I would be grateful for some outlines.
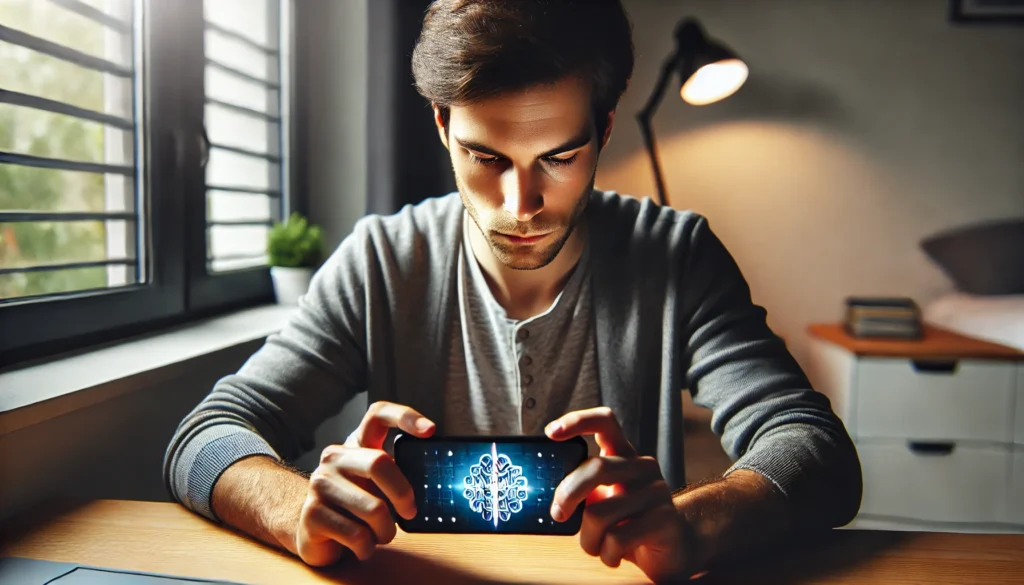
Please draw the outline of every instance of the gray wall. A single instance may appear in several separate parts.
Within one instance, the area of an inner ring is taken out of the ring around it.
[[[311,218],[323,226],[328,249],[334,249],[351,230],[356,220],[364,214],[366,206],[367,164],[366,146],[367,142],[366,112],[367,108],[367,0],[301,0],[305,11],[297,41],[306,45],[303,53],[309,57],[305,66],[309,68],[301,102],[305,107],[303,114],[306,138],[301,144],[306,172],[306,186]]]
[[[302,32],[297,37],[306,43],[311,75],[303,89],[307,138],[304,142],[307,172],[311,219],[324,227],[327,249],[334,249],[351,230],[356,220],[365,213],[367,181],[367,96],[366,87],[368,75],[367,40],[367,0],[300,0],[308,4]],[[323,448],[332,443],[340,443],[358,423],[366,408],[366,395],[359,395],[340,414],[327,420],[317,431],[317,447],[299,461],[300,468],[314,469]]]
[[[250,345],[223,352],[216,359],[188,369],[189,373],[161,383],[140,388],[136,391],[0,436],[0,519],[54,497],[165,500],[169,497],[163,486],[161,472],[164,452],[177,425],[210,389],[219,377],[238,368],[259,344]]]
[[[261,344],[255,343],[224,352],[197,367],[189,366],[187,374],[156,384],[140,387],[134,392],[0,436],[0,520],[54,497],[135,499],[166,502],[169,498],[162,481],[162,463],[165,450],[178,423],[210,390],[220,377],[236,370]],[[299,467],[311,470],[316,466],[320,450],[330,442],[342,440],[358,422],[365,408],[365,397],[351,402],[341,414],[324,423],[317,432],[319,446],[297,461]]]
[[[643,196],[653,192],[653,182],[634,117],[652,89],[661,62],[672,50],[672,32],[678,19],[691,14],[749,64],[751,74],[747,84],[727,100],[704,107],[690,107],[669,91],[654,121],[663,170],[672,206],[702,212],[735,256],[752,287],[755,300],[768,308],[770,322],[802,360],[806,345],[805,325],[814,321],[840,319],[843,297],[854,294],[906,294],[923,303],[951,290],[951,284],[917,247],[920,238],[942,229],[981,220],[1024,215],[1024,35],[1019,27],[963,27],[947,22],[947,0],[771,0],[625,0],[634,23],[637,65],[632,84],[620,107],[617,124],[599,170],[597,186]]]

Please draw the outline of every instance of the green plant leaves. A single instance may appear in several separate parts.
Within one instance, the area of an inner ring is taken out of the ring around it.
[[[322,231],[319,226],[312,225],[299,212],[293,212],[286,222],[279,222],[274,224],[269,232],[267,249],[270,265],[282,267],[315,267],[321,262],[323,253],[323,240]]]

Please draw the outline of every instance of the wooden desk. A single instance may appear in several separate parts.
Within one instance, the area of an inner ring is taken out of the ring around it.
[[[295,559],[216,526],[171,503],[102,500],[60,511],[29,515],[3,527],[0,556],[17,556],[98,566],[239,582],[255,585],[344,584],[418,585],[467,583],[497,585],[517,583],[647,584],[644,574],[629,563],[612,570],[580,551],[576,537],[413,535],[400,533],[393,543],[379,549],[370,561],[327,570],[313,570]],[[983,535],[877,532],[839,530],[813,548],[797,550],[786,558],[736,570],[735,574],[699,579],[700,584],[736,583],[867,584],[1004,584],[1024,582],[1024,535]]]

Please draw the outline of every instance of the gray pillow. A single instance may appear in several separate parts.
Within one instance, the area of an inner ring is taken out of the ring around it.
[[[958,290],[966,293],[980,295],[1009,295],[1024,294],[1024,217],[1011,220],[986,222],[938,233],[921,241],[921,248],[953,281]]]

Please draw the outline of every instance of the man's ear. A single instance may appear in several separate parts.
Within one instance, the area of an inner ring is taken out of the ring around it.
[[[604,134],[601,138],[601,147],[602,151],[607,144],[610,138],[610,137],[614,123],[615,114],[615,110],[613,110],[608,113],[607,122],[604,130]]]
[[[432,104],[435,124],[438,130],[439,136],[445,148],[449,150],[447,131],[439,106],[436,104]]]

